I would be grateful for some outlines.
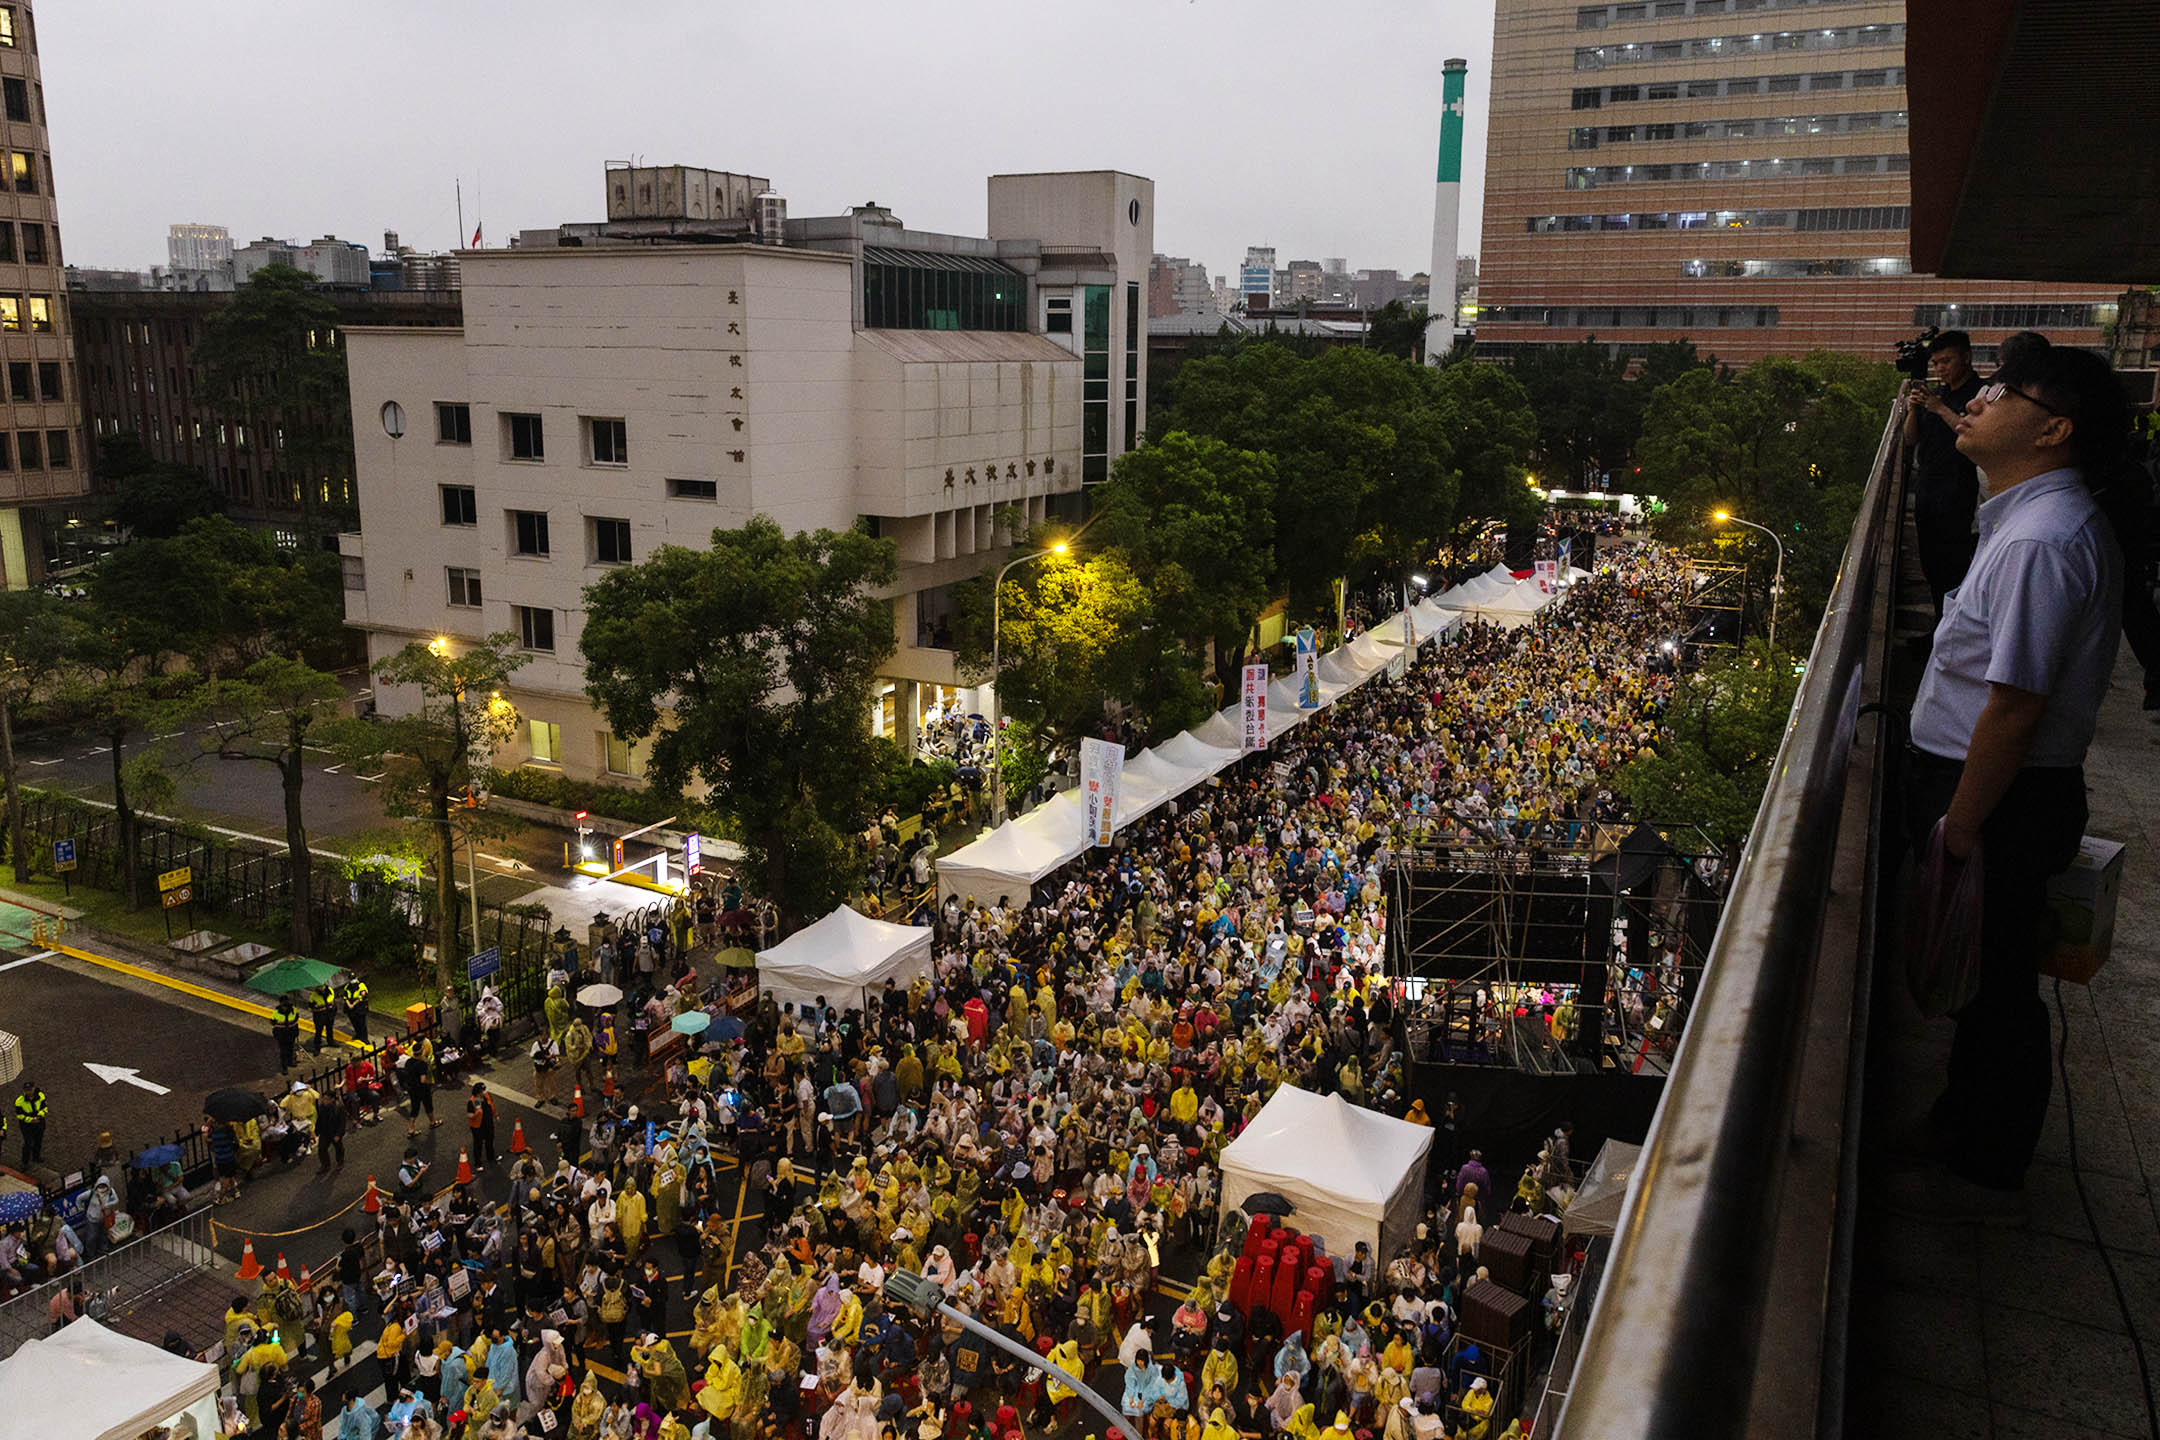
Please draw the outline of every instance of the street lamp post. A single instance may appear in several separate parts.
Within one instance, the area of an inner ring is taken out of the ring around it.
[[[908,1308],[925,1320],[939,1315],[956,1323],[963,1329],[1031,1367],[1043,1369],[1083,1399],[1107,1421],[1110,1427],[1108,1440],[1138,1440],[1136,1426],[1105,1398],[1078,1377],[1040,1354],[946,1302],[941,1286],[916,1273],[897,1269],[888,1274],[882,1292],[887,1301]]]
[[[1785,554],[1781,538],[1773,531],[1766,527],[1720,509],[1713,514],[1717,521],[1736,523],[1759,532],[1771,539],[1776,549],[1776,561],[1773,579],[1768,637],[1771,648],[1776,649],[1777,619],[1778,607],[1782,592],[1782,576]]]
[[[1000,569],[993,584],[993,648],[991,674],[990,710],[991,714],[992,824],[1000,823],[1004,817],[1005,801],[1002,758],[1001,713],[997,684],[1000,673],[1000,635],[1002,583],[1008,573],[1021,564],[1051,556],[1062,557],[1070,552],[1069,541],[1060,541],[1042,550],[1015,558]]]

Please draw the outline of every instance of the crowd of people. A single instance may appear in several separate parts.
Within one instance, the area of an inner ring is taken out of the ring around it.
[[[1624,547],[1534,623],[1509,631],[1474,624],[1428,649],[1398,678],[1380,677],[1201,789],[1153,812],[1026,894],[948,899],[937,914],[933,973],[847,1008],[756,1003],[737,1033],[653,1059],[664,1084],[565,1115],[547,1150],[512,1157],[508,1207],[419,1178],[381,1212],[379,1253],[351,1234],[334,1276],[310,1293],[276,1282],[231,1324],[237,1428],[292,1435],[658,1440],[815,1434],[818,1440],[1000,1440],[1103,1429],[1059,1374],[1090,1377],[1147,1440],[1491,1437],[1517,1432],[1500,1367],[1455,1334],[1457,1298],[1496,1210],[1551,1207],[1568,1180],[1565,1136],[1502,1193],[1445,1110],[1435,1131],[1424,1224],[1400,1254],[1322,1243],[1337,1283],[1296,1331],[1265,1304],[1233,1304],[1229,1284],[1245,1227],[1217,1232],[1220,1154],[1280,1085],[1294,1084],[1432,1125],[1410,1093],[1383,956],[1385,867],[1408,844],[1536,845],[1615,811],[1608,772],[1654,743],[1664,683],[1653,660],[1679,605],[1681,573],[1654,548]],[[281,1316],[339,1365],[377,1364],[386,1403],[322,1413],[271,1330]],[[1032,1352],[1033,1366],[948,1321],[887,1302],[884,1281],[897,1270],[925,1275],[951,1303]],[[712,1001],[679,951],[636,1013],[647,1025]],[[551,1004],[535,1093],[560,1093],[550,1070],[586,1018]],[[1195,1280],[1157,1289],[1166,1262]]]

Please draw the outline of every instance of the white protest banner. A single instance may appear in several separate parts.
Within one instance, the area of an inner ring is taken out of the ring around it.
[[[1123,745],[1097,739],[1082,739],[1080,776],[1086,839],[1089,846],[1108,846],[1113,838],[1119,785],[1125,754]]]
[[[1266,661],[1257,661],[1242,668],[1241,714],[1242,751],[1248,753],[1265,748],[1268,742],[1266,717],[1267,689],[1270,673]]]

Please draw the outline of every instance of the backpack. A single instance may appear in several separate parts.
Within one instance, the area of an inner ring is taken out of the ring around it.
[[[600,1304],[600,1319],[609,1324],[621,1323],[627,1317],[627,1298],[619,1281],[612,1278],[603,1286]]]

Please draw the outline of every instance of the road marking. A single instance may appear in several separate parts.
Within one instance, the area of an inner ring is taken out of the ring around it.
[[[33,955],[0,964],[0,973],[50,958],[57,952],[50,950],[45,950]]]
[[[111,747],[99,746],[85,752],[79,758],[86,759],[94,757],[98,755],[110,753]]]
[[[372,783],[381,780],[387,772],[379,772],[373,775],[358,775],[354,777],[359,780]]]
[[[338,774],[343,768],[345,762],[340,762],[339,764],[325,767],[323,767],[323,773],[328,774]]]
[[[158,741],[164,741],[184,736],[190,732],[184,730],[157,735],[153,738]]]
[[[42,767],[65,763],[66,756],[54,759],[34,760],[27,761],[29,764]]]
[[[133,1068],[108,1066],[84,1061],[85,1066],[109,1086],[118,1081],[160,1095],[170,1094],[169,1088],[141,1079],[138,1070]]]
[[[136,965],[96,954],[73,946],[54,946],[55,953],[121,973],[246,1014],[267,1020],[275,1017],[271,1009]],[[365,1050],[366,1045],[340,1032],[332,1031],[338,1043]]]

